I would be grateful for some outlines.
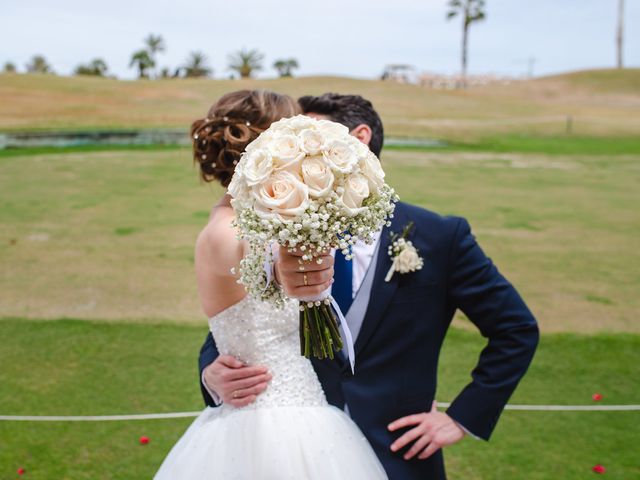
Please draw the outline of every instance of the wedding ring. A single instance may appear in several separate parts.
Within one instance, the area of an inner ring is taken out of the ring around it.
[[[307,273],[305,273],[307,272],[303,273],[303,278],[304,286],[309,286],[308,282]]]

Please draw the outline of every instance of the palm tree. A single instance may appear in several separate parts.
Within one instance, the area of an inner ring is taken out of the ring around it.
[[[623,56],[624,34],[624,0],[619,0],[618,7],[617,36],[616,34],[617,58],[617,68],[623,68]]]
[[[212,73],[212,69],[208,65],[208,61],[207,56],[203,53],[199,51],[192,51],[183,67],[185,77],[189,78],[206,77]]]
[[[292,58],[288,59],[281,59],[274,61],[273,68],[277,70],[280,77],[292,77],[292,70],[300,67],[296,59]]]
[[[14,63],[10,62],[6,62],[3,70],[6,73],[15,73],[17,70],[16,66]]]
[[[132,55],[129,66],[130,68],[135,66],[138,70],[138,74],[139,78],[148,78],[147,71],[149,69],[155,67],[155,62],[147,50],[142,49],[135,52]]]
[[[249,50],[243,49],[228,57],[229,65],[229,69],[238,72],[242,78],[247,78],[251,76],[253,72],[257,71],[262,69],[262,62],[265,56],[256,49]]]
[[[107,74],[108,67],[105,61],[99,58],[96,58],[87,65],[79,65],[75,70],[75,75],[89,75],[103,77]]]
[[[26,66],[27,72],[32,73],[53,73],[51,66],[49,65],[44,56],[40,55],[34,55],[31,60]]]
[[[449,0],[448,5],[450,9],[447,14],[447,19],[451,19],[459,15],[463,18],[462,53],[461,51],[462,76],[462,86],[466,88],[467,67],[468,35],[468,31],[471,24],[478,21],[484,20],[486,16],[484,9],[485,5],[485,0]]]
[[[157,54],[166,50],[166,43],[161,35],[150,34],[143,40],[146,46],[150,55],[154,62],[154,64],[157,63]]]

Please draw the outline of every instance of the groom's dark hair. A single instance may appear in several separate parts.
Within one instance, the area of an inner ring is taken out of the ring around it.
[[[298,101],[304,113],[314,113],[328,116],[331,120],[342,124],[346,126],[351,130],[362,124],[368,125],[371,129],[372,135],[369,145],[370,150],[379,157],[383,144],[383,125],[380,117],[374,108],[371,102],[358,95],[342,95],[334,93],[326,93],[320,96],[302,96]]]

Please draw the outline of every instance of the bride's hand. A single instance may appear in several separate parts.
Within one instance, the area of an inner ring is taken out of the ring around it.
[[[259,394],[265,391],[272,377],[265,366],[247,366],[232,356],[226,355],[220,355],[216,360],[205,368],[203,378],[207,386],[221,398],[224,403],[239,407],[243,407],[254,402]]]
[[[287,248],[280,246],[278,254],[275,259],[274,268],[275,280],[283,289],[286,295],[292,298],[307,298],[317,296],[329,288],[333,281],[334,270],[333,269],[334,260],[333,256],[329,254],[320,256],[313,260],[303,262],[301,258],[303,254],[301,251],[289,252]],[[316,260],[321,260],[320,265]]]
[[[441,448],[457,443],[465,436],[464,430],[450,417],[446,413],[438,412],[435,400],[430,411],[401,418],[389,424],[388,429],[393,432],[399,429],[415,425],[412,429],[406,432],[391,445],[391,451],[396,452],[410,443],[416,441],[413,445],[404,455],[404,460],[409,460],[418,454],[418,459],[422,460],[427,458]]]

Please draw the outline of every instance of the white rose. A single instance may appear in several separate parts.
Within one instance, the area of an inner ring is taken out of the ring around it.
[[[255,208],[257,214],[264,218],[271,218],[275,216],[285,220],[289,220],[294,218],[303,214],[309,204],[309,194],[308,187],[294,175],[284,169],[276,172],[263,183],[253,187],[253,194],[256,201]]]
[[[345,126],[339,123],[331,121],[325,119],[321,119],[316,121],[316,127],[325,137],[329,136],[339,138],[346,138],[349,134],[349,129]]]
[[[383,186],[384,183],[385,173],[381,166],[380,161],[372,152],[368,151],[368,153],[365,157],[361,157],[359,161],[360,172],[366,177],[369,182],[370,188],[372,191],[376,191]]]
[[[361,158],[366,157],[372,153],[368,146],[354,137],[351,137],[355,139],[355,144],[354,146],[356,153],[360,159]]]
[[[409,273],[421,269],[423,265],[423,261],[416,249],[412,244],[408,242],[401,252],[394,258],[395,270],[401,273]]]
[[[354,216],[367,207],[362,207],[363,201],[368,197],[370,193],[368,180],[363,175],[357,174],[347,176],[344,187],[344,191],[340,199],[342,204],[344,206],[346,213],[350,216]]]
[[[246,180],[243,175],[241,170],[237,168],[241,165],[237,165],[236,169],[229,185],[227,188],[227,192],[234,200],[239,207],[245,207],[250,206],[250,201],[249,188],[246,183]]]
[[[316,122],[314,119],[305,115],[299,115],[286,119],[283,123],[287,125],[287,127],[295,131],[301,131],[305,129],[313,128]]]
[[[300,141],[300,146],[302,150],[306,153],[310,155],[317,155],[321,151],[324,141],[323,137],[319,131],[311,129],[305,129],[300,132],[298,136]]]
[[[268,148],[273,158],[273,164],[276,170],[282,170],[284,169],[294,171],[299,170],[299,161],[306,155],[300,148],[300,143],[297,136],[290,134],[285,134],[274,137],[267,145]]]
[[[250,152],[254,150],[261,149],[265,148],[268,143],[272,141],[274,137],[274,133],[269,130],[262,132],[259,136],[246,146],[245,151]]]
[[[301,170],[303,179],[309,190],[309,195],[314,198],[319,198],[328,194],[332,189],[334,181],[334,175],[324,158],[320,156],[304,158],[301,163]]]
[[[270,176],[273,170],[273,160],[269,151],[265,149],[257,149],[246,153],[242,167],[242,171],[248,185],[252,186],[262,182]]]
[[[333,140],[327,144],[325,149],[323,149],[323,155],[327,160],[333,169],[343,173],[351,173],[357,163],[358,158],[354,150],[347,142],[340,140]]]

